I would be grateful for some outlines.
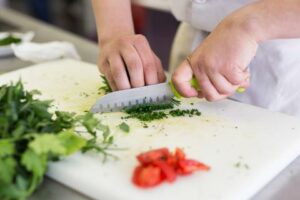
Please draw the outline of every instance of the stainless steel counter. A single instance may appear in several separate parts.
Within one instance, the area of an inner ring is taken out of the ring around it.
[[[0,12],[0,25],[2,20],[16,27],[22,31],[34,30],[36,34],[35,41],[40,42],[44,42],[56,40],[65,40],[73,43],[76,47],[83,60],[92,63],[96,63],[98,52],[98,48],[96,44],[87,40],[81,38],[71,33],[66,32],[52,26],[43,23],[10,10],[2,9]],[[300,191],[298,188],[300,185],[300,158],[295,161],[277,177],[257,194],[252,198],[255,200],[296,200],[300,199]],[[58,183],[45,177],[45,180],[43,183],[30,199],[33,200],[56,200],[60,199],[67,200],[88,200],[89,198]],[[12,56],[8,58],[0,58],[0,73],[10,71],[30,65],[31,63],[21,61]]]

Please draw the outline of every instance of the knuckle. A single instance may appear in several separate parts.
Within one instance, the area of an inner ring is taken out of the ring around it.
[[[138,70],[140,68],[137,60],[134,56],[130,56],[132,57],[128,57],[127,60],[127,64],[128,64],[127,68],[133,70]]]
[[[144,71],[147,73],[151,73],[155,72],[155,68],[152,62],[149,61],[145,63],[144,66]]]
[[[211,93],[207,93],[206,96],[206,100],[210,102],[217,100],[217,97]]]
[[[123,71],[122,71],[121,67],[116,67],[112,69],[112,73],[113,77],[117,80],[120,80],[121,79],[123,75]]]
[[[138,34],[135,36],[135,41],[139,43],[142,43],[147,41],[146,37],[144,35]]]
[[[222,88],[218,88],[218,90],[220,93],[225,95],[232,94],[234,90],[234,88],[230,87],[220,87]]]
[[[117,45],[119,47],[126,46],[128,43],[128,38],[124,37],[119,39],[118,38]]]

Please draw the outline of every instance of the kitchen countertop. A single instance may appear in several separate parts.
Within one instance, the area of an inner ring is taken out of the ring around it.
[[[84,61],[92,63],[96,63],[98,52],[97,44],[70,33],[61,30],[53,26],[48,25],[20,14],[14,11],[6,9],[0,9],[0,20],[17,27],[18,30],[23,31],[35,31],[36,35],[34,41],[39,42],[45,42],[55,40],[65,40],[71,42],[76,46],[79,53]],[[298,188],[300,184],[300,157],[287,168],[253,198],[255,200],[266,200],[264,199],[277,200],[286,199],[290,200],[299,199],[300,195],[300,191]],[[41,199],[46,200],[62,199],[66,200],[70,199],[75,200],[88,200],[89,198],[54,181],[46,177],[45,180],[38,190],[34,194],[29,200],[37,200]],[[14,57],[9,57],[7,58],[0,58],[0,73],[2,73],[25,67],[32,63],[20,61]]]

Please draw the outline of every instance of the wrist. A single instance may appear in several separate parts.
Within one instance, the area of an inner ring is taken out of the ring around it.
[[[99,33],[99,46],[103,46],[110,42],[111,41],[112,41],[121,37],[124,36],[134,35],[136,33],[132,30],[125,30],[127,31],[121,30],[123,31],[119,30],[121,31],[112,31],[103,33]]]
[[[234,29],[246,35],[250,38],[257,43],[259,43],[272,38],[272,36],[270,33],[270,29],[266,28],[268,24],[267,23],[267,17],[269,16],[265,16],[264,5],[263,1],[261,1],[249,5],[240,9],[228,16],[225,20]]]

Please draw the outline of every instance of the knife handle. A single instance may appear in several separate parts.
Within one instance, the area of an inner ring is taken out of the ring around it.
[[[202,90],[201,89],[201,88],[197,81],[195,77],[193,77],[190,81],[190,85],[198,91]],[[182,97],[176,89],[173,83],[172,82],[172,81],[169,82],[172,92],[173,92],[175,97],[177,98],[181,98]],[[245,92],[245,88],[241,87],[237,88],[236,92],[238,93],[242,93]]]

